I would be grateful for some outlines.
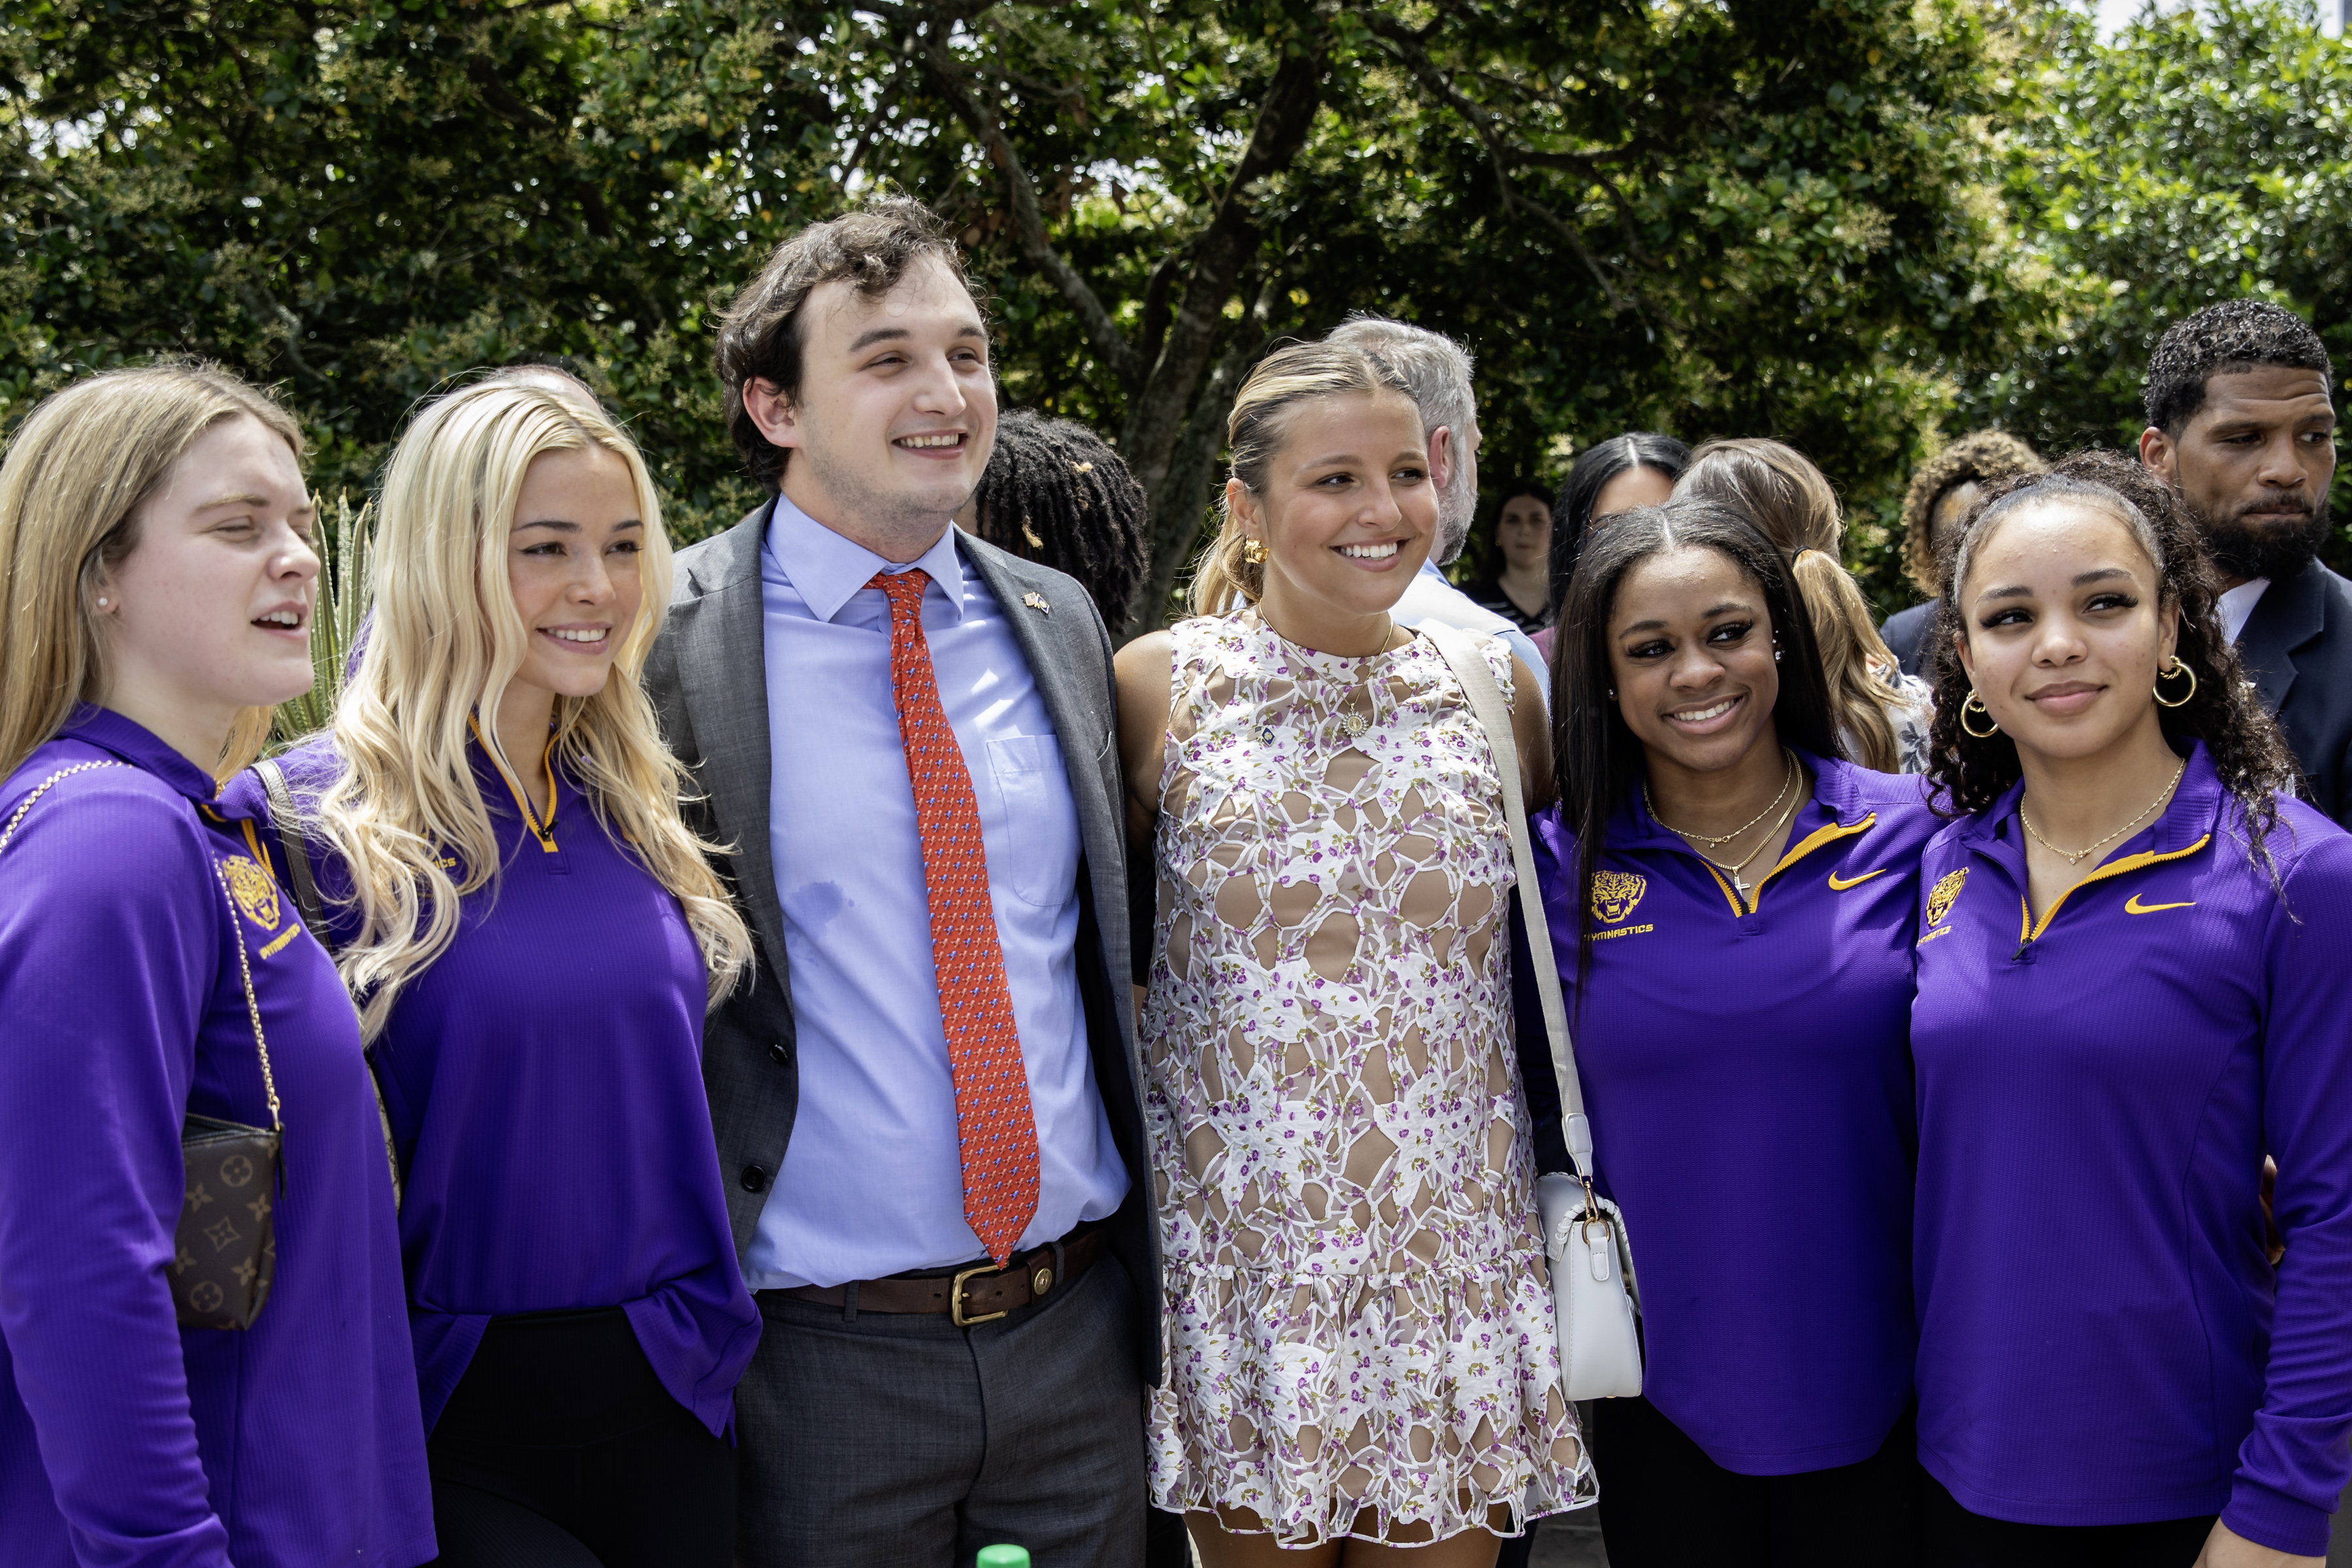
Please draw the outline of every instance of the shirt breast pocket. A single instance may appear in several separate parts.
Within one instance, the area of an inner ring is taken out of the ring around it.
[[[992,867],[992,878],[1026,903],[1047,908],[1057,907],[1072,895],[1079,856],[1078,828],[1058,740],[1049,734],[1000,738],[988,742],[991,768],[1004,810],[1010,864]]]

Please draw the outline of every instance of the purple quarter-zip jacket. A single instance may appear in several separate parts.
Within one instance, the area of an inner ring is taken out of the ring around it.
[[[353,1013],[331,963],[260,867],[244,812],[215,798],[214,780],[145,729],[115,712],[89,708],[0,785],[0,825],[53,773],[86,763],[127,763],[66,777],[31,806],[0,860],[0,1562],[11,1568],[311,1568],[329,1563],[402,1568],[434,1559],[429,1486],[404,1316],[390,1179]],[[166,1281],[183,1200],[236,1224],[261,1192],[186,1194],[179,1137],[188,1111],[263,1127],[271,1124],[231,922],[240,925],[282,1111],[285,1184],[274,1202],[275,1276],[262,1312],[247,1331],[179,1328]]]
[[[2164,815],[2032,921],[2015,789],[1986,812],[1951,823],[1927,850],[1914,1026],[1920,1136],[1916,1279],[1921,1319],[1918,1432],[1923,1463],[1972,1512],[2024,1523],[2093,1526],[2219,1514],[2240,1536],[2289,1553],[2324,1555],[2352,1436],[2352,837],[2305,805],[2283,800],[2270,842],[2284,898],[2244,852],[2239,814],[2200,745]],[[2258,1189],[2265,1153],[2280,1167],[2273,1205],[2287,1253],[2275,1272],[2266,1263]]]
[[[1651,818],[1638,786],[1612,820],[1593,902],[1596,925],[1590,979],[1576,986],[1574,841],[1555,807],[1535,822],[1534,848],[1595,1145],[1599,1178],[1624,1211],[1643,1298],[1646,1396],[1720,1465],[1752,1476],[1800,1473],[1858,1462],[1877,1451],[1911,1399],[1914,1327],[1909,1276],[1914,1132],[1908,1036],[1919,851],[1940,825],[1923,802],[1919,782],[1799,752],[1816,780],[1812,799],[1796,815],[1783,855],[1747,903],[1687,844]],[[1538,1047],[1527,1070],[1549,1081],[1549,1059]]]
[[[503,858],[499,877],[469,899],[448,950],[404,988],[373,1050],[405,1174],[400,1228],[424,1415],[429,1429],[459,1382],[492,1316],[621,1306],[662,1385],[716,1435],[730,1429],[733,1390],[756,1345],[760,1322],[735,1259],[700,1066],[707,972],[680,906],[623,841],[604,826],[562,768],[547,764],[554,809],[544,837],[526,822],[522,799],[477,742],[470,752]],[[346,865],[313,842],[312,860],[336,944],[351,940],[358,923]],[[342,763],[325,742],[311,742],[284,759],[295,796],[308,805],[339,774]],[[258,801],[259,782],[243,774],[226,793]]]

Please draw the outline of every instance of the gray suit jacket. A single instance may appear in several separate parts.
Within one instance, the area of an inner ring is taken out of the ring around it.
[[[2352,584],[2315,560],[2294,576],[2273,581],[2258,600],[2239,637],[2239,653],[2264,706],[2276,716],[2306,781],[2307,796],[2325,815],[2352,827]]]
[[[690,770],[701,798],[686,803],[688,826],[729,850],[716,863],[756,938],[756,973],[709,1018],[703,1066],[739,1257],[748,1247],[792,1136],[798,1090],[789,963],[771,847],[770,798],[772,763],[760,559],[772,501],[728,531],[679,552],[676,589],[644,677],[668,744]],[[962,555],[1004,606],[1057,732],[1081,830],[1077,970],[1095,1077],[1132,1185],[1125,1204],[1109,1221],[1112,1249],[1129,1272],[1138,1306],[1138,1349],[1145,1380],[1159,1381],[1159,1243],[1143,1121],[1142,1072],[1132,1014],[1123,814],[1110,643],[1088,594],[1074,579],[960,534]],[[1023,599],[1038,595],[1050,609],[1027,614]]]

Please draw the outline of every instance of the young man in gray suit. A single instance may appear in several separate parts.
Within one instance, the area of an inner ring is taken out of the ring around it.
[[[779,1568],[970,1564],[981,1545],[1013,1542],[1050,1564],[1132,1565],[1144,1552],[1144,1388],[1158,1378],[1160,1289],[1133,1026],[1110,643],[1084,589],[950,527],[986,467],[997,419],[986,325],[951,240],[922,206],[898,199],[806,230],[781,247],[725,317],[718,353],[733,438],[773,498],[732,529],[680,553],[676,593],[646,678],[671,744],[694,774],[700,821],[759,941],[757,977],[709,1018],[704,1065],[740,1260],[763,1317],[761,1348],[736,1396],[742,1465],[740,1561]]]

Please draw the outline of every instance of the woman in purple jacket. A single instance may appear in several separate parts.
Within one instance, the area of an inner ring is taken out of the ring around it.
[[[436,1554],[387,1163],[355,1021],[333,970],[261,865],[251,812],[216,800],[215,775],[243,766],[267,732],[271,706],[310,687],[309,623],[318,570],[296,424],[261,394],[211,370],[161,368],[95,375],[44,401],[18,429],[0,469],[0,1561],[12,1568],[407,1568]],[[183,1122],[193,1116],[279,1131],[280,1183],[258,1151],[184,1162]]]
[[[723,1568],[733,1560],[732,1391],[756,1344],[759,1321],[736,1264],[699,1062],[703,1016],[745,965],[749,937],[677,812],[679,776],[636,680],[668,592],[668,560],[655,491],[633,442],[587,400],[496,379],[454,394],[423,412],[393,455],[382,491],[371,633],[328,733],[297,749],[284,763],[339,963],[361,1010],[405,1178],[400,1224],[438,1532],[447,1568]],[[257,801],[263,787],[249,774],[235,793]]]
[[[1597,1404],[1593,1440],[1609,1557],[1615,1568],[1908,1564],[1916,1549],[1909,1271],[1913,1129],[1908,1032],[1918,852],[1937,826],[1917,783],[1846,763],[1811,625],[1787,562],[1748,521],[1720,505],[1695,500],[1622,514],[1588,538],[1561,611],[1553,689],[1560,806],[1534,822],[1535,851],[1602,1183],[1623,1209],[1640,1280],[1645,1394]],[[1523,1048],[1531,1102],[1550,1099],[1548,1055]],[[1523,985],[1519,1017],[1540,1016]]]
[[[1920,1455],[1932,1479],[1922,1507],[1932,1563],[2226,1568],[2322,1563],[2352,1427],[2352,837],[2284,793],[2292,764],[2213,615],[2214,582],[2178,500],[2127,458],[2093,453],[1996,489],[1948,552],[1932,647],[1938,675],[1931,774],[1962,816],[1928,846],[1913,1031],[1919,1108],[1916,1261]],[[2267,1257],[2262,1189],[2266,1154],[2277,1163],[2274,1212],[2284,1260]]]

